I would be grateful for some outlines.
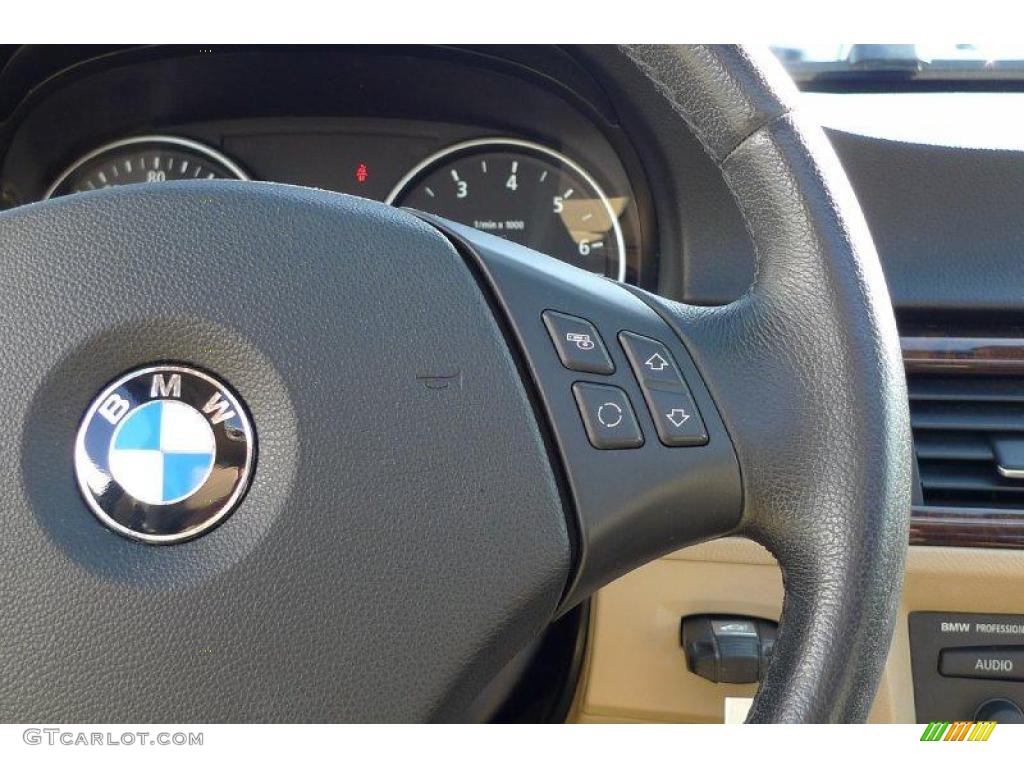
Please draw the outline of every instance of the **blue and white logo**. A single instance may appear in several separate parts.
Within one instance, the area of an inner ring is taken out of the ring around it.
[[[146,403],[136,408],[120,421],[114,432],[110,453],[110,470],[113,477],[126,491],[138,500],[151,504],[169,504],[187,498],[200,488],[209,476],[216,453],[214,433],[203,414],[190,406],[176,400],[158,400]]]
[[[160,365],[126,374],[102,391],[88,411],[79,431],[75,454],[76,476],[85,501],[102,522],[123,535],[152,543],[170,543],[194,537],[221,521],[237,504],[247,488],[255,450],[255,436],[242,404],[226,385],[206,373],[182,366]]]

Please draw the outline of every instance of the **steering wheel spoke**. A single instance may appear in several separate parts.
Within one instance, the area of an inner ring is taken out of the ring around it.
[[[550,433],[551,452],[566,481],[565,492],[577,518],[575,575],[562,600],[561,611],[567,610],[607,582],[652,559],[693,543],[724,535],[741,523],[742,496],[737,458],[717,408],[687,350],[671,326],[632,291],[616,283],[452,222],[426,217],[459,244],[502,314],[511,346],[517,349]]]

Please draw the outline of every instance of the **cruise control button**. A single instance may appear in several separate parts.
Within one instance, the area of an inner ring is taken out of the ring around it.
[[[602,374],[614,373],[615,367],[599,334],[594,326],[588,320],[549,310],[542,314],[543,321],[550,335],[562,364],[565,368],[575,371]]]
[[[618,449],[639,447],[644,443],[643,436],[627,394],[617,387],[580,382],[575,382],[572,388],[588,438],[593,447],[600,449]]]
[[[645,389],[644,394],[660,439],[663,444],[672,447],[702,445],[708,443],[708,437],[704,423],[689,393]]]

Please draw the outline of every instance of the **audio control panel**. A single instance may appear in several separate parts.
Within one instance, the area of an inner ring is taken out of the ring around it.
[[[909,615],[909,630],[917,722],[972,720],[992,720],[1003,723],[1024,722],[1024,615],[1000,614],[950,614],[938,612],[916,612]]]

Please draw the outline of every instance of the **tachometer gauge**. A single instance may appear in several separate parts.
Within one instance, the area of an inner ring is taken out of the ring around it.
[[[515,139],[496,138],[467,141],[447,148],[418,164],[400,181],[385,202],[429,212],[511,240],[593,272],[624,280],[626,272],[625,244],[619,220],[628,198],[607,196],[589,172],[559,152],[534,143]]]
[[[189,139],[171,136],[152,135],[128,138],[107,144],[92,151],[76,161],[55,180],[44,196],[46,198],[107,187],[137,183],[173,180],[227,178],[247,179],[245,172],[236,164],[217,150]]]

